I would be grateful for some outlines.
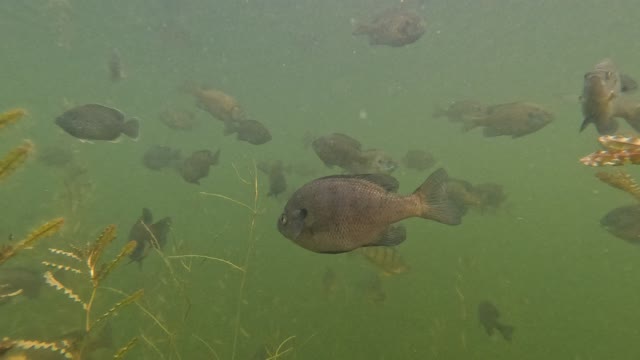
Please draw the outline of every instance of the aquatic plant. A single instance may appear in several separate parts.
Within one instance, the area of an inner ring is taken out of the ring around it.
[[[260,213],[259,208],[260,194],[258,180],[258,169],[254,160],[252,168],[249,173],[253,180],[247,180],[241,176],[236,166],[234,165],[236,173],[241,182],[251,188],[252,196],[252,200],[250,204],[237,200],[221,194],[213,193],[201,192],[202,195],[215,197],[223,199],[245,208],[250,212],[247,249],[245,253],[243,263],[239,266],[234,267],[243,269],[237,292],[237,297],[236,310],[234,320],[234,328],[231,359],[233,360],[236,358],[241,327],[242,309],[243,300],[246,288],[247,276],[249,266],[249,262],[255,246],[256,236],[255,234],[257,218]]]
[[[30,248],[39,240],[52,235],[59,231],[64,222],[64,218],[57,218],[47,222],[34,230],[23,239],[14,244],[9,244],[0,246],[0,265],[16,255],[21,251],[25,249]]]
[[[105,326],[105,322],[126,306],[135,302],[143,296],[144,291],[140,289],[126,296],[99,316],[94,317],[94,306],[98,292],[103,282],[122,260],[135,249],[135,242],[131,241],[126,244],[113,259],[107,262],[101,262],[104,251],[113,241],[116,237],[116,225],[107,226],[94,243],[85,248],[71,247],[70,251],[53,248],[49,249],[52,254],[74,262],[73,266],[60,262],[42,261],[42,264],[51,269],[85,276],[90,284],[90,295],[88,300],[83,299],[76,290],[64,285],[50,270],[45,272],[44,276],[46,284],[61,292],[73,302],[79,304],[84,314],[84,326],[80,336],[66,337],[59,341],[49,342],[37,340],[14,340],[6,338],[2,341],[12,347],[28,350],[33,349],[44,349],[59,353],[68,359],[83,360],[91,350],[91,336]],[[121,359],[135,344],[138,338],[134,338],[116,352],[114,359]],[[35,233],[47,233],[46,229]],[[84,264],[84,268],[80,265]]]

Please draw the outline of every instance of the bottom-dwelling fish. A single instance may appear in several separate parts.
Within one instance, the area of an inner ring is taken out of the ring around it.
[[[387,246],[396,245],[405,240],[406,235],[403,226],[394,224],[409,217],[420,217],[451,225],[460,224],[460,212],[448,199],[446,188],[447,175],[444,169],[438,169],[411,195],[403,196],[396,193],[399,185],[396,179],[388,175],[378,174],[328,176],[311,181],[293,193],[277,223],[280,233],[302,247],[315,252],[324,253],[336,253],[347,252],[365,246]]]

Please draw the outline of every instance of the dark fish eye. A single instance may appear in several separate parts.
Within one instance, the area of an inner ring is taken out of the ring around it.
[[[282,214],[279,220],[280,224],[285,225],[287,224],[287,218],[285,214]]]
[[[303,219],[307,217],[308,211],[306,208],[303,208],[298,211],[298,212],[301,218]]]

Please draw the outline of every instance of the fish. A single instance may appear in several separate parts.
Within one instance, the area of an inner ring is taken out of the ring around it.
[[[41,148],[37,153],[36,159],[41,163],[47,166],[56,167],[60,168],[66,166],[74,161],[74,152],[68,147],[57,145],[51,145]]]
[[[272,163],[259,163],[258,166],[259,169],[264,172],[268,175],[269,183],[269,191],[266,196],[271,196],[276,197],[285,191],[287,187],[287,182],[284,173],[285,168],[282,162],[278,160]]]
[[[139,121],[134,118],[126,121],[123,113],[116,109],[97,104],[87,104],[78,106],[66,111],[55,119],[55,123],[70,135],[82,140],[96,140],[113,141],[119,138],[122,133],[131,138],[137,139],[139,132]]]
[[[583,90],[580,100],[584,118],[579,131],[583,131],[589,124],[593,123],[596,127],[599,134],[613,134],[617,129],[619,124],[615,121],[616,107],[615,99],[620,96],[622,90],[621,85],[620,76],[615,65],[611,59],[605,59],[595,65],[594,69],[588,72],[584,76],[584,81]]]
[[[129,256],[132,262],[137,262],[142,267],[142,261],[148,254],[150,248],[162,249],[166,244],[168,233],[170,232],[172,221],[171,217],[166,217],[154,223],[153,222],[153,216],[151,212],[148,208],[143,208],[141,217],[132,225],[128,236],[127,241],[134,241],[136,246]]]
[[[194,152],[179,165],[178,170],[185,181],[195,184],[200,184],[200,180],[208,176],[210,168],[210,166],[217,165],[219,162],[220,149],[213,153],[208,150],[200,150]]]
[[[25,267],[0,267],[0,305],[5,303],[6,301],[15,296],[23,296],[29,299],[34,299],[39,296],[41,288],[44,283],[43,278],[41,273],[32,270]]]
[[[554,119],[554,115],[540,106],[536,104],[524,102],[514,102],[510,103],[488,106],[485,116],[464,121],[463,126],[463,131],[466,132],[477,127],[483,127],[483,134],[485,137],[508,136],[515,138],[521,137],[535,132],[541,129],[547,125]]]
[[[125,71],[124,73],[122,62],[121,55],[118,49],[113,48],[108,63],[109,77],[112,82],[117,82],[126,78]]]
[[[198,125],[198,121],[196,120],[196,116],[194,112],[186,110],[166,110],[161,112],[158,117],[162,123],[168,127],[173,130],[181,130],[186,131],[191,130]]]
[[[397,162],[382,150],[374,149],[370,149],[360,152],[358,157],[352,159],[352,162],[343,168],[348,172],[353,174],[372,173],[376,173],[391,174],[398,166]]]
[[[179,149],[174,149],[170,147],[166,146],[153,145],[144,153],[142,161],[144,166],[149,169],[158,171],[164,168],[170,167],[174,167],[178,165],[182,159],[181,152]]]
[[[636,131],[640,131],[640,101],[629,98],[627,94],[636,90],[638,86],[636,81],[630,76],[619,72],[617,67],[611,59],[607,58],[595,65],[593,69],[584,75],[583,91],[580,99],[582,111],[584,118],[580,128],[581,132],[590,124],[594,124],[600,135],[609,135],[615,133],[619,126],[615,118],[624,118]]]
[[[362,148],[361,142],[347,135],[339,133],[333,133],[329,135],[319,137],[312,141],[312,148],[316,154],[325,165],[330,168],[335,166],[345,168],[349,166],[355,159],[359,159]]]
[[[446,109],[439,106],[434,110],[433,115],[434,118],[446,117],[451,122],[463,122],[467,120],[484,117],[487,110],[487,106],[475,100],[466,99],[464,100],[454,101],[449,104]]]
[[[483,301],[479,303],[477,311],[479,321],[489,336],[493,335],[496,329],[506,341],[511,342],[512,340],[514,330],[515,330],[513,326],[504,324],[499,321],[500,313],[496,306],[492,303],[488,301]]]
[[[371,21],[367,23],[357,24],[352,35],[364,35],[368,37],[370,45],[384,45],[392,47],[400,47],[414,43],[422,37],[426,31],[426,21],[420,14],[412,10],[396,7],[386,10],[379,14]]]
[[[618,207],[610,211],[601,218],[600,222],[601,226],[611,234],[621,239],[633,244],[640,244],[640,205],[631,205]]]
[[[436,161],[432,154],[423,150],[409,150],[401,160],[402,163],[406,168],[420,171],[424,171],[434,166]]]
[[[254,145],[261,145],[269,142],[272,138],[270,131],[259,121],[251,119],[247,119],[234,122],[233,125],[229,125],[225,133],[228,135],[236,132],[236,140],[247,142]]]
[[[488,182],[474,185],[474,192],[479,199],[479,203],[478,207],[483,214],[486,211],[494,211],[501,207],[507,198],[502,185]]]
[[[244,110],[236,99],[230,95],[218,89],[208,88],[201,87],[193,84],[186,84],[184,87],[186,91],[192,94],[196,99],[198,107],[206,111],[215,118],[225,123],[225,127],[226,129],[235,127],[238,121],[245,120],[246,116]]]
[[[462,209],[463,214],[467,213],[468,209],[473,208],[478,209],[482,213],[489,210],[494,211],[498,209],[504,202],[506,198],[502,185],[491,183],[486,183],[475,185],[465,180],[451,178],[447,183],[448,191],[450,195],[450,199],[455,203],[458,208]]]
[[[431,174],[419,188],[410,195],[403,196],[396,193],[399,186],[398,181],[388,174],[338,175],[319,178],[304,185],[292,194],[277,221],[278,230],[286,238],[303,248],[318,253],[342,253],[366,246],[395,246],[405,241],[406,233],[402,225],[394,224],[409,217],[420,217],[451,225],[460,224],[460,212],[449,200],[446,187],[447,175],[445,169],[438,169]]]
[[[401,274],[407,272],[410,268],[404,260],[397,249],[396,247],[377,246],[372,247],[362,247],[355,250],[358,253],[380,270],[381,274],[385,276],[389,276]]]

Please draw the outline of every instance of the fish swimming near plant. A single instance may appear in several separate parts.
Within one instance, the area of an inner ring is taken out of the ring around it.
[[[277,222],[278,229],[282,235],[305,249],[320,253],[342,253],[366,246],[391,246],[400,244],[406,237],[405,228],[395,223],[411,217],[420,217],[455,226],[460,223],[460,212],[448,198],[446,186],[447,174],[444,169],[438,169],[428,177],[422,185],[411,195],[403,196],[396,193],[399,185],[396,179],[386,174],[337,175],[320,178],[307,183],[293,193]]]
[[[499,332],[506,341],[511,342],[512,340],[514,330],[513,326],[504,324],[499,321],[500,313],[497,307],[492,303],[488,301],[482,301],[478,306],[478,319],[480,323],[484,328],[486,332],[489,336],[492,336],[496,330]]]
[[[127,241],[135,241],[136,246],[129,256],[132,262],[138,262],[142,267],[142,260],[147,256],[149,251],[153,248],[161,250],[166,244],[169,231],[170,232],[172,220],[170,217],[166,217],[154,223],[153,222],[153,215],[149,209],[143,207],[142,215],[134,224],[131,228],[128,236]]]
[[[55,119],[55,123],[70,135],[82,140],[94,140],[113,141],[119,138],[122,133],[131,138],[137,139],[139,132],[139,122],[136,118],[125,121],[125,117],[123,113],[113,108],[97,104],[86,104],[69,109]]]

